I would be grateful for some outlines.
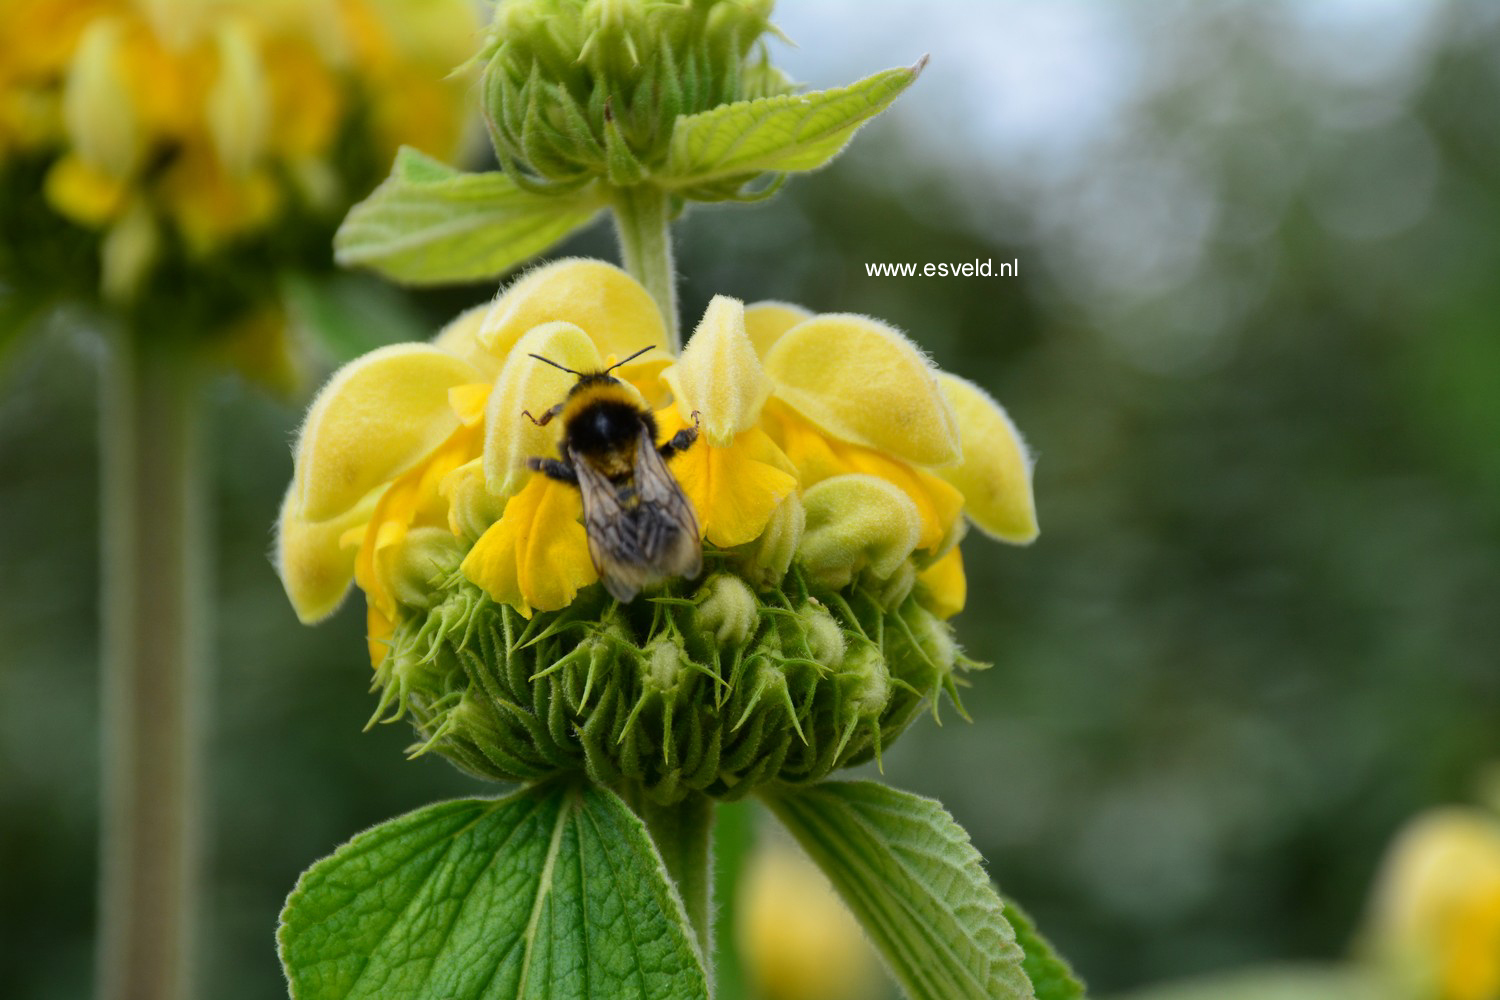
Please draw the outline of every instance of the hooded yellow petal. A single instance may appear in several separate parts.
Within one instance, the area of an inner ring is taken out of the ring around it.
[[[726,296],[714,296],[678,362],[661,375],[673,392],[681,415],[688,417],[697,412],[708,443],[720,449],[729,445],[738,433],[754,426],[771,388],[745,328],[743,303]]]
[[[376,497],[372,494],[338,517],[320,522],[309,522],[293,514],[295,486],[289,488],[283,502],[276,532],[275,561],[277,570],[287,594],[300,620],[308,624],[321,620],[334,612],[341,603],[354,577],[355,550],[340,543],[344,533],[367,522],[375,505]]]
[[[960,460],[958,428],[950,407],[939,388],[933,368],[917,348],[895,329],[868,317],[845,314],[819,315],[790,329],[777,340],[765,359],[765,369],[773,382],[775,395],[827,432],[843,440],[879,450],[919,465],[940,466]]]
[[[783,500],[797,489],[797,481],[781,451],[761,429],[752,428],[741,433],[727,447],[715,447],[703,440],[673,457],[669,466],[694,508],[703,534],[714,546],[727,547],[744,544],[760,536]],[[688,424],[675,408],[658,414],[661,435],[666,438]]]
[[[896,486],[875,476],[852,474],[827,479],[805,491],[806,524],[797,557],[816,581],[834,588],[846,587],[859,572],[868,571],[872,576],[883,579],[896,575],[918,544],[922,524],[916,505]]]
[[[450,388],[479,380],[479,373],[467,363],[428,344],[398,344],[376,350],[342,367],[318,394],[303,425],[296,450],[293,513],[307,521],[329,520],[349,510],[361,497],[420,462],[460,425],[447,399]]]
[[[764,424],[795,468],[804,488],[838,475],[860,473],[879,477],[901,488],[917,507],[923,525],[917,548],[937,553],[955,538],[964,506],[964,498],[958,489],[938,477],[875,450],[831,439],[790,409],[778,403],[767,408]]]
[[[960,463],[936,471],[963,494],[969,519],[988,535],[1010,543],[1028,544],[1039,535],[1032,485],[1032,459],[1019,433],[1001,405],[979,387],[955,375],[940,372],[939,383],[957,418],[963,441],[963,457]]]
[[[653,299],[640,283],[618,267],[599,260],[569,258],[529,271],[500,296],[479,328],[479,341],[496,357],[507,357],[525,332],[546,322],[565,321],[581,327],[597,345],[599,356],[615,355],[621,359],[649,346],[666,352],[669,344],[665,323]]]
[[[917,595],[923,606],[940,618],[947,620],[962,611],[966,603],[967,583],[960,549],[955,545],[942,557],[919,573]]]
[[[1412,823],[1396,841],[1386,861],[1372,909],[1372,924],[1368,937],[1372,950],[1430,985],[1431,995],[1450,1000],[1488,1000],[1500,994],[1500,821],[1476,809],[1450,808],[1430,812]]]
[[[596,347],[584,331],[569,322],[550,322],[532,329],[517,341],[489,397],[485,420],[484,467],[488,488],[499,497],[508,497],[518,492],[532,476],[525,463],[530,457],[556,457],[563,428],[558,420],[539,427],[550,408],[564,400],[577,382],[576,377],[530,355],[534,354],[579,372],[595,371],[602,367]]]
[[[583,509],[577,489],[538,475],[507,502],[502,517],[481,536],[462,563],[463,574],[498,602],[509,604],[528,618],[534,609],[555,610],[568,606],[581,588],[598,580],[589,555],[585,530],[579,520]]]
[[[478,335],[481,326],[493,306],[493,302],[484,302],[466,310],[448,323],[432,341],[434,346],[470,363],[487,378],[492,380],[499,372],[503,359],[491,353],[479,342]]]
[[[764,359],[774,344],[784,333],[813,316],[810,311],[798,305],[776,301],[761,301],[746,306],[744,316],[746,330],[759,356]]]

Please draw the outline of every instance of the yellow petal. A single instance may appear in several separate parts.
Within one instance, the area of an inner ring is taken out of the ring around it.
[[[287,491],[278,521],[275,548],[276,567],[287,594],[300,620],[308,624],[321,620],[334,612],[343,600],[354,577],[355,550],[341,545],[341,535],[367,522],[375,505],[376,497],[372,494],[338,517],[320,522],[309,522],[293,514],[295,485]]]
[[[801,306],[775,301],[761,301],[746,306],[744,317],[746,330],[759,356],[764,359],[776,341],[791,328],[812,317],[812,313]]]
[[[247,24],[239,20],[231,20],[220,26],[216,32],[218,63],[217,77],[206,95],[207,126],[221,165],[230,172],[241,175],[249,174],[264,154],[271,120],[271,99],[265,66]]]
[[[534,609],[557,610],[570,604],[579,589],[598,580],[588,552],[586,532],[579,520],[582,510],[578,489],[537,475],[507,503],[502,517],[481,536],[462,563],[463,574],[498,602],[509,604],[528,618]]]
[[[827,479],[805,491],[806,527],[796,556],[816,581],[830,587],[845,588],[861,571],[883,580],[897,574],[918,544],[922,521],[915,505],[897,486],[873,476],[852,474]]]
[[[90,165],[76,155],[70,154],[58,160],[46,175],[44,190],[48,203],[61,214],[85,226],[100,227],[120,214],[126,202],[129,186],[125,181]]]
[[[530,457],[556,457],[563,426],[556,419],[544,427],[537,424],[555,404],[562,402],[577,383],[576,376],[530,356],[534,354],[581,373],[599,370],[602,366],[595,345],[580,327],[564,322],[550,322],[531,329],[517,341],[490,395],[485,420],[484,467],[489,490],[501,498],[516,494],[532,476],[525,463]]]
[[[493,387],[488,381],[457,386],[450,389],[448,395],[450,407],[463,425],[467,427],[477,426],[483,419],[487,408],[488,400]]]
[[[491,353],[479,342],[478,335],[480,327],[493,306],[493,302],[484,302],[470,308],[449,322],[433,340],[433,345],[472,364],[491,381],[498,373],[504,359]]]
[[[393,621],[397,617],[396,596],[387,574],[396,555],[395,548],[403,545],[410,530],[415,527],[447,527],[449,520],[448,503],[441,487],[452,472],[478,456],[482,428],[461,426],[422,461],[396,479],[381,493],[362,536],[359,552],[355,561],[355,578],[373,605]]]
[[[947,620],[962,611],[966,603],[967,585],[960,549],[955,545],[942,557],[918,574],[918,597],[924,607],[940,618]]]
[[[918,547],[929,552],[939,552],[956,537],[964,507],[964,498],[960,491],[942,479],[875,450],[834,440],[821,433],[810,423],[782,404],[774,403],[766,409],[765,426],[793,464],[804,488],[838,475],[857,473],[877,476],[901,488],[917,507],[922,523]]]
[[[941,372],[939,382],[957,418],[963,440],[963,457],[960,463],[936,471],[963,494],[969,519],[988,535],[1008,542],[1025,545],[1037,538],[1039,531],[1032,488],[1032,460],[1023,440],[1003,408],[981,388],[957,376]]]
[[[774,394],[825,431],[845,441],[884,451],[918,465],[940,466],[957,462],[961,455],[955,418],[938,385],[933,368],[917,348],[895,329],[870,318],[846,314],[819,315],[792,328],[778,339],[765,359],[765,367],[775,386]]]
[[[680,412],[686,417],[697,411],[707,443],[721,448],[729,445],[738,433],[754,426],[771,388],[745,328],[743,303],[726,296],[715,296],[677,363],[661,375],[673,392]]]
[[[1500,821],[1476,809],[1449,808],[1432,811],[1417,819],[1398,837],[1386,860],[1372,908],[1371,948],[1383,957],[1407,964],[1420,980],[1430,984],[1431,995],[1456,1000],[1487,1000],[1500,994]]]
[[[669,467],[695,509],[703,536],[716,546],[729,547],[749,542],[761,535],[782,501],[796,490],[797,481],[780,451],[763,430],[753,427],[740,433],[727,447],[716,447],[702,440],[672,458]],[[675,408],[658,414],[660,432],[664,440],[688,424]]]
[[[502,294],[485,318],[478,335],[483,346],[496,357],[507,357],[521,337],[535,326],[554,321],[569,321],[584,330],[597,346],[600,357],[613,354],[622,359],[648,346],[665,352],[669,349],[665,324],[653,299],[640,283],[615,265],[596,260],[569,258],[529,271]]]
[[[295,514],[308,521],[322,521],[338,516],[377,486],[391,480],[422,460],[460,425],[448,402],[448,389],[477,381],[480,374],[469,364],[427,344],[399,344],[375,350],[341,368],[319,393],[302,428],[296,451],[295,488],[297,492]]]
[[[63,112],[69,137],[76,152],[88,164],[117,177],[127,177],[134,169],[145,146],[137,110],[132,102],[123,67],[124,25],[115,17],[100,17],[91,22],[82,35],[67,74],[63,99]]]

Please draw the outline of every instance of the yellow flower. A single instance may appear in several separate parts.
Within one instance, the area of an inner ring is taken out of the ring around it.
[[[56,156],[44,192],[53,209],[81,225],[110,233],[129,223],[135,231],[106,263],[105,286],[123,287],[142,274],[175,234],[191,253],[202,254],[268,226],[296,202],[320,211],[337,207],[359,192],[342,192],[335,142],[356,135],[382,163],[404,142],[440,156],[453,152],[463,125],[467,82],[449,76],[472,52],[478,37],[476,10],[466,0],[7,0],[0,8],[0,161],[15,150],[47,149]]]
[[[1500,820],[1479,810],[1454,808],[1435,811],[1416,820],[1399,836],[1388,857],[1373,901],[1369,943],[1378,956],[1393,964],[1399,976],[1414,987],[1414,994],[1441,1000],[1497,1000],[1500,996]]]
[[[791,846],[779,841],[758,849],[746,869],[737,904],[738,943],[748,977],[764,1000],[857,1000],[877,994],[879,980],[874,953],[853,916],[846,909],[816,865]]]
[[[947,618],[963,607],[966,586],[958,549],[966,512],[980,529],[1011,542],[1028,542],[1036,533],[1027,454],[1004,412],[978,389],[936,372],[906,337],[876,321],[856,316],[809,316],[783,305],[751,306],[715,297],[679,358],[670,356],[664,321],[646,290],[622,270],[602,262],[572,258],[531,271],[489,304],[463,313],[430,343],[390,346],[354,361],[335,375],[313,404],[297,445],[295,475],[282,511],[278,549],[279,570],[298,614],[310,622],[333,611],[352,579],[367,593],[376,639],[402,615],[403,574],[412,571],[400,548],[416,529],[445,526],[463,553],[451,570],[524,615],[562,609],[595,580],[577,489],[529,471],[527,458],[556,457],[561,427],[528,421],[564,399],[576,377],[532,356],[581,372],[596,371],[647,346],[656,350],[617,369],[620,397],[655,412],[659,444],[688,426],[699,428],[699,441],[671,459],[668,467],[694,508],[704,539],[757,586],[776,586],[794,558],[831,587],[868,577],[884,592],[915,592],[930,611]]]

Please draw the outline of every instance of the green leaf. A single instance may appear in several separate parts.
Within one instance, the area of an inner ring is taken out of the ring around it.
[[[432,332],[406,295],[384,282],[365,274],[339,273],[320,275],[292,272],[283,276],[281,287],[282,298],[295,329],[307,334],[333,362],[341,364],[382,346],[394,343],[427,339]]]
[[[825,165],[841,151],[861,125],[885,109],[916,79],[926,62],[925,58],[913,67],[886,70],[842,88],[803,94],[781,95],[728,104],[697,114],[676,119],[665,166],[657,172],[659,182],[668,187],[684,187],[727,177],[751,175],[766,171],[809,171]]]
[[[965,832],[937,802],[870,782],[824,782],[802,788],[782,787],[763,794],[768,804],[824,871],[878,947],[912,1000],[987,1000],[1036,996],[1023,966],[1026,957],[1003,913],[1003,906]]]
[[[1023,967],[1034,988],[1038,1000],[1085,1000],[1086,989],[1066,961],[1059,956],[1048,941],[1040,935],[1030,917],[1011,900],[1004,901],[1005,918],[1014,930],[1017,941],[1025,955]]]
[[[279,937],[281,955],[294,1000],[538,998],[557,1000],[603,996],[649,1000],[704,1000],[709,995],[704,968],[678,900],[642,824],[613,792],[555,783],[496,800],[468,799],[433,805],[382,824],[358,836],[304,874],[285,905]]]
[[[491,278],[541,252],[593,218],[604,205],[604,199],[596,185],[546,194],[524,190],[502,172],[468,173],[455,170],[412,149],[401,149],[389,178],[349,213],[335,236],[336,260],[346,266],[367,266],[391,278],[414,284],[472,281]]]
[[[1399,1000],[1404,995],[1391,984],[1365,970],[1353,967],[1304,965],[1296,966],[1268,967],[1194,979],[1132,993],[1121,1000]]]

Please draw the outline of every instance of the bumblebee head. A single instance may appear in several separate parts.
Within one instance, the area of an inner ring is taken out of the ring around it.
[[[567,367],[540,355],[533,353],[529,356],[561,370],[577,376],[578,382],[573,391],[575,392],[586,386],[595,386],[601,383],[613,383],[619,381],[610,374],[615,370],[634,360],[653,348],[649,345],[602,370],[591,372],[581,372]]]

